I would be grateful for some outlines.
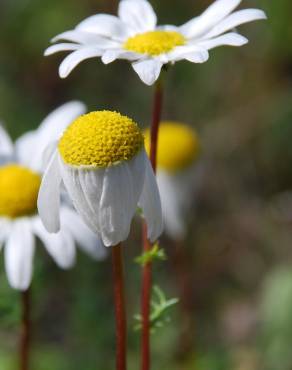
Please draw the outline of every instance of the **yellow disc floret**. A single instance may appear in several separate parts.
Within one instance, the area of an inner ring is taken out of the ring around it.
[[[37,197],[41,181],[41,177],[36,173],[25,167],[15,164],[11,164],[0,167],[0,215],[12,218],[33,214],[36,210],[37,206]]]
[[[165,53],[169,52],[175,48],[175,47],[184,45],[186,41],[183,35],[177,32],[173,31],[165,31],[160,30],[156,31],[151,31],[134,36],[127,39],[123,46],[126,50],[138,53],[151,55],[152,56],[156,56]]]
[[[194,163],[198,156],[199,152],[199,141],[196,132],[187,125],[170,121],[161,122],[159,129],[158,145],[157,152],[157,166],[170,172],[175,172],[183,169]],[[145,133],[145,146],[148,153],[150,152],[150,133],[148,129]]]
[[[105,167],[129,160],[138,153],[139,150],[143,147],[144,141],[143,135],[137,124],[131,119],[116,112],[108,111],[95,111],[79,117],[67,128],[59,142],[58,148],[64,162],[70,165],[75,166]]]

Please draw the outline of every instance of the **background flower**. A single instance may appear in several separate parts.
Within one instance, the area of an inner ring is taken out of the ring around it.
[[[183,239],[186,235],[189,213],[194,205],[194,199],[198,198],[198,191],[202,182],[202,173],[203,169],[199,159],[200,153],[200,148],[199,139],[195,130],[188,126],[179,122],[167,121],[162,121],[159,127],[159,136],[157,154],[157,181],[160,193],[163,214],[165,225],[165,230],[169,236],[177,240]],[[148,129],[145,134],[145,143],[148,154],[150,151],[150,133]]]
[[[254,9],[246,9],[231,13],[241,2],[241,0],[217,0],[199,16],[196,17],[179,27],[172,25],[157,26],[157,17],[149,2],[145,0],[123,0],[119,2],[118,17],[107,14],[98,14],[87,18],[77,25],[75,29],[62,33],[53,38],[53,42],[64,40],[68,42],[51,46],[45,52],[45,56],[62,51],[73,51],[61,64],[59,70],[60,77],[64,78],[81,62],[86,59],[101,56],[103,62],[107,64],[117,59],[125,59],[133,62],[132,66],[142,81],[148,85],[152,85],[158,78],[163,65],[181,60],[185,60],[195,63],[202,63],[208,60],[208,50],[224,45],[241,46],[249,41],[238,33],[228,32],[241,24],[260,19],[265,19],[266,15],[262,10]]]
[[[86,227],[69,204],[61,203],[61,211],[62,229],[59,233],[52,235],[45,230],[37,213],[37,197],[41,180],[41,174],[43,167],[43,148],[56,140],[63,130],[75,116],[84,112],[85,106],[78,102],[72,102],[64,105],[52,113],[43,121],[38,130],[27,133],[18,139],[14,145],[5,130],[1,126],[0,138],[0,247],[4,248],[5,268],[10,285],[15,289],[26,290],[29,286],[32,278],[33,262],[36,237],[40,239],[43,245],[59,267],[66,269],[73,266],[75,259],[75,247],[76,243],[93,258],[100,259],[105,258],[105,251],[100,240]]]

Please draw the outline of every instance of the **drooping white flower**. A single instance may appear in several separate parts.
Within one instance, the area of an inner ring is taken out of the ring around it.
[[[60,185],[62,181],[77,211],[91,230],[101,237],[105,246],[114,246],[125,240],[128,236],[132,219],[138,206],[142,209],[148,228],[148,238],[152,241],[156,240],[162,231],[162,218],[159,194],[153,171],[144,148],[143,136],[136,123],[129,118],[116,112],[108,111],[96,111],[82,116],[75,120],[67,129],[60,140],[43,177],[38,200],[38,207],[40,216],[48,232],[56,232],[60,229],[59,214]]]
[[[157,181],[160,193],[165,231],[170,237],[176,240],[181,240],[185,236],[187,229],[187,220],[197,192],[201,182],[202,166],[198,162],[199,150],[199,141],[196,132],[188,126],[181,123],[170,121],[160,122],[159,131],[159,137],[157,151]],[[145,133],[145,144],[148,154],[150,150],[150,133],[148,129]]]
[[[13,144],[9,136],[0,125],[0,248],[4,249],[5,267],[9,283],[14,289],[25,290],[29,287],[32,278],[33,266],[33,260],[36,238],[40,239],[43,245],[59,267],[66,269],[72,267],[75,261],[76,249],[75,244],[78,243],[80,247],[95,259],[101,259],[105,257],[105,251],[100,240],[83,222],[74,210],[63,202],[60,207],[62,230],[56,234],[51,234],[46,231],[37,213],[37,198],[41,180],[44,147],[59,138],[65,127],[76,117],[85,111],[85,106],[79,102],[70,102],[53,111],[42,123],[37,130],[26,133]]]
[[[103,63],[107,64],[117,59],[125,59],[131,61],[134,69],[144,83],[151,85],[156,81],[164,64],[185,60],[195,63],[203,63],[209,59],[209,50],[222,45],[241,46],[249,42],[246,38],[234,31],[235,27],[248,22],[266,18],[265,12],[258,9],[246,9],[233,12],[236,7],[240,4],[242,0],[217,0],[204,11],[201,15],[194,18],[181,26],[168,25],[158,26],[155,12],[147,0],[121,0],[118,9],[118,17],[107,14],[97,14],[87,18],[77,25],[75,29],[67,31],[58,35],[52,39],[52,42],[65,41],[51,46],[45,51],[45,56],[62,51],[72,51],[61,64],[59,70],[60,77],[65,78],[79,63],[88,58],[101,57]]]

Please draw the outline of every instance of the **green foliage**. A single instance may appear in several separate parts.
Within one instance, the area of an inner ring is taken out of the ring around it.
[[[151,332],[154,333],[161,328],[166,324],[170,322],[169,309],[178,303],[179,299],[175,298],[167,299],[163,291],[156,285],[153,288],[153,295],[151,301],[150,323],[151,327]],[[137,323],[134,327],[135,330],[140,330],[142,326],[142,318],[140,314],[133,316]]]
[[[146,264],[155,260],[158,260],[163,261],[167,259],[164,249],[160,248],[158,242],[156,242],[152,248],[148,251],[145,252],[141,255],[137,257],[136,257],[134,261],[140,265],[143,266]]]

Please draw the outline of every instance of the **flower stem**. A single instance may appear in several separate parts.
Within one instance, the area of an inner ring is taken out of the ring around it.
[[[30,347],[31,331],[31,324],[30,311],[31,307],[30,296],[30,290],[28,289],[21,293],[21,301],[22,311],[21,326],[20,341],[19,354],[20,366],[20,370],[28,370],[29,368]]]
[[[127,366],[126,358],[127,344],[127,326],[126,319],[125,300],[124,277],[123,268],[122,251],[122,247],[121,243],[112,248],[112,264],[113,268],[114,288],[115,313],[116,317],[116,337],[117,341],[116,360],[116,370],[126,370]]]
[[[152,265],[150,261],[143,266],[142,277],[142,295],[141,299],[142,333],[142,357],[141,370],[150,370],[150,304],[151,298],[152,276]],[[155,85],[151,130],[150,137],[150,159],[154,172],[156,172],[157,149],[159,125],[161,118],[163,95],[162,82],[160,78]],[[143,225],[143,251],[146,252],[150,250],[152,246],[151,245],[147,238],[147,227],[145,223]]]

